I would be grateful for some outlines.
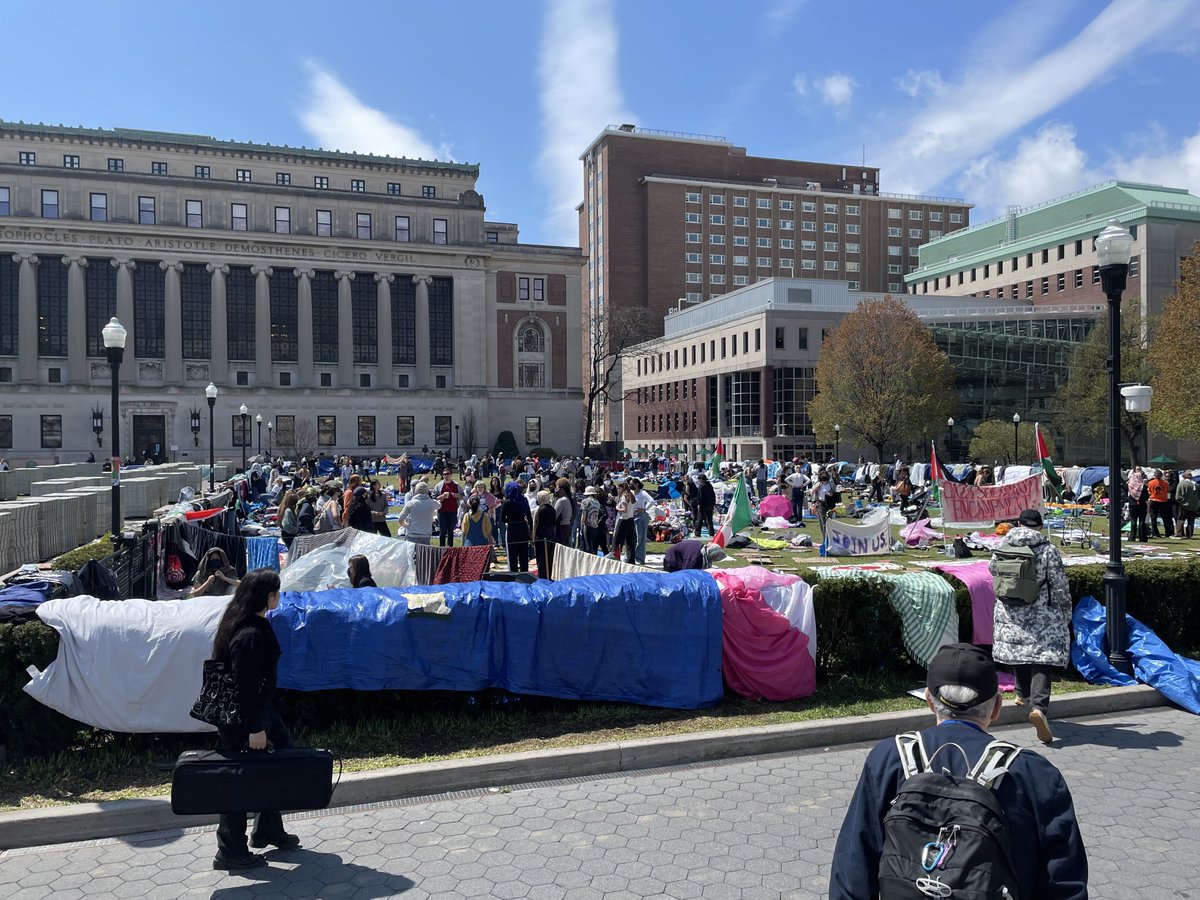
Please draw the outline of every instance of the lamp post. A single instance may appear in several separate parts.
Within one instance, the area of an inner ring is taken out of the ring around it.
[[[112,498],[111,503],[111,529],[115,545],[121,533],[123,522],[120,504],[120,468],[121,462],[119,436],[119,385],[118,378],[127,336],[127,331],[114,316],[102,330],[102,338],[110,369],[111,381],[112,458],[111,469]]]
[[[257,434],[258,456],[262,455],[262,433],[263,418],[261,414],[257,414],[255,418],[257,426]]]
[[[835,462],[840,462],[840,424],[834,424],[835,438]]]
[[[273,457],[273,425],[269,420],[267,424],[268,436],[268,457]]]
[[[215,492],[215,442],[214,438],[215,406],[218,390],[214,383],[210,383],[205,390],[209,411],[209,442],[210,492]]]
[[[955,425],[955,421],[953,417],[948,417],[947,422],[947,431],[948,429],[946,445],[948,458],[951,458],[953,454],[952,448],[953,440],[953,430]]]
[[[104,428],[103,413],[102,408],[98,406],[92,409],[92,429],[96,437],[98,447],[102,447],[102,436]]]
[[[1109,486],[1109,559],[1104,576],[1106,620],[1110,665],[1127,674],[1132,674],[1132,668],[1126,653],[1126,580],[1121,553],[1121,446],[1119,394],[1120,386],[1120,335],[1121,315],[1120,304],[1126,284],[1133,243],[1132,235],[1111,218],[1108,225],[1095,240],[1102,289],[1107,298],[1109,338],[1109,405],[1108,442]]]
[[[1021,420],[1020,414],[1014,413],[1012,420],[1014,427],[1014,447],[1013,464],[1015,465],[1019,459],[1019,427]]]
[[[194,438],[194,446],[198,448],[199,442],[199,435],[201,428],[201,413],[198,407],[190,409],[190,429]]]
[[[460,426],[457,422],[454,427],[455,433],[455,449],[454,454],[456,459],[460,457],[459,448],[459,430]]]
[[[246,447],[248,443],[248,434],[249,416],[247,406],[243,403],[239,409],[241,428],[240,440],[242,451],[242,472],[245,473],[247,465],[246,456]]]

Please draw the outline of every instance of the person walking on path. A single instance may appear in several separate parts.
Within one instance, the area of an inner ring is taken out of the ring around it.
[[[1088,862],[1071,794],[1060,771],[1036,752],[1021,750],[1012,757],[1006,773],[986,789],[993,792],[1007,833],[1015,883],[1008,897],[1044,900],[1085,900],[1088,896]],[[983,757],[992,739],[988,733],[1002,707],[995,668],[984,651],[967,643],[942,646],[929,665],[925,698],[937,724],[918,732],[927,770],[936,757],[936,769],[961,778]],[[829,900],[873,900],[881,895],[881,869],[887,832],[883,822],[905,781],[905,765],[900,756],[901,739],[887,739],[869,753],[836,842],[829,886]],[[926,869],[926,892],[918,884],[904,883],[898,896],[952,897],[960,895],[941,879],[964,876],[963,867],[952,875],[935,864]],[[953,860],[954,844],[949,845],[948,857]],[[895,857],[886,861],[890,870]]]
[[[272,745],[275,750],[292,748],[292,738],[274,706],[277,666],[282,651],[266,614],[278,606],[280,595],[279,573],[269,569],[258,569],[249,573],[239,584],[219,623],[211,656],[229,666],[236,683],[242,720],[240,724],[218,727],[221,750],[233,753],[246,749],[262,751]],[[263,855],[251,853],[247,845],[247,812],[222,813],[217,831],[217,852],[213,864],[213,869],[231,871],[255,868],[267,863]],[[257,815],[249,844],[256,848],[275,846],[283,851],[300,847],[299,837],[285,832],[281,814],[277,811],[260,811]]]
[[[1179,536],[1189,539],[1193,538],[1195,518],[1200,509],[1200,494],[1194,480],[1195,472],[1186,472],[1181,474],[1175,493],[1175,500],[1179,510]]]
[[[1174,535],[1174,531],[1170,508],[1171,500],[1170,487],[1161,470],[1155,470],[1153,478],[1148,482],[1147,487],[1149,498],[1150,536],[1155,539],[1160,537],[1158,525],[1160,518],[1163,523],[1163,536],[1171,539]]]
[[[1029,722],[1034,726],[1039,740],[1048,744],[1054,740],[1048,719],[1052,668],[1065,668],[1069,659],[1069,628],[1072,612],[1071,596],[1061,554],[1042,532],[1043,522],[1040,512],[1029,508],[1020,514],[1018,525],[1005,534],[1003,546],[1030,548],[1034,553],[1039,592],[1036,600],[1027,606],[997,601],[994,610],[994,632],[993,657],[995,662],[1012,667],[1016,681],[1016,705],[1029,708]]]

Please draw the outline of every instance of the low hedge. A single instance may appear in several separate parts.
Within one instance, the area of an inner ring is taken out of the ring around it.
[[[803,573],[813,587],[817,632],[817,667],[820,680],[841,674],[860,674],[884,671],[906,672],[913,666],[902,645],[900,619],[889,603],[890,586],[883,578],[826,578],[817,569]],[[104,733],[83,726],[41,705],[23,692],[29,664],[44,669],[56,656],[58,633],[39,622],[0,626],[0,740],[14,756],[39,756],[102,738]],[[1155,630],[1176,651],[1190,656],[1200,651],[1200,616],[1195,613],[1200,600],[1200,560],[1133,562],[1126,567],[1128,577],[1127,600],[1129,613]],[[317,725],[344,718],[348,711],[362,719],[402,710],[424,709],[435,712],[442,705],[458,703],[456,696],[434,691],[411,695],[402,692],[287,692],[289,722]],[[1102,566],[1071,567],[1067,570],[1073,597],[1103,597]],[[969,641],[972,633],[971,604],[966,587],[956,579],[944,575],[955,590],[955,603],[960,617],[959,640]]]

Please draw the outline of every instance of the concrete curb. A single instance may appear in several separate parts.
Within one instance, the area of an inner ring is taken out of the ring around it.
[[[928,711],[912,710],[865,716],[717,731],[412,765],[346,775],[335,790],[330,809],[458,791],[612,773],[874,741],[931,724]],[[175,816],[166,797],[62,806],[0,814],[0,850],[72,842],[216,823],[216,816],[190,817]],[[1147,686],[1106,689],[1056,697],[1052,705],[1052,719],[1076,718],[1168,705],[1160,693]],[[1017,724],[1025,719],[1024,710],[1006,704],[999,725]]]

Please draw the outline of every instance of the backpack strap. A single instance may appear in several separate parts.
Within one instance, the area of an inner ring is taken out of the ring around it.
[[[986,788],[995,789],[1009,769],[1022,749],[1006,741],[994,740],[985,749],[976,764],[968,774],[968,778]]]
[[[899,734],[894,738],[897,748],[902,768],[904,781],[920,772],[929,770],[929,759],[919,732],[912,731]]]

